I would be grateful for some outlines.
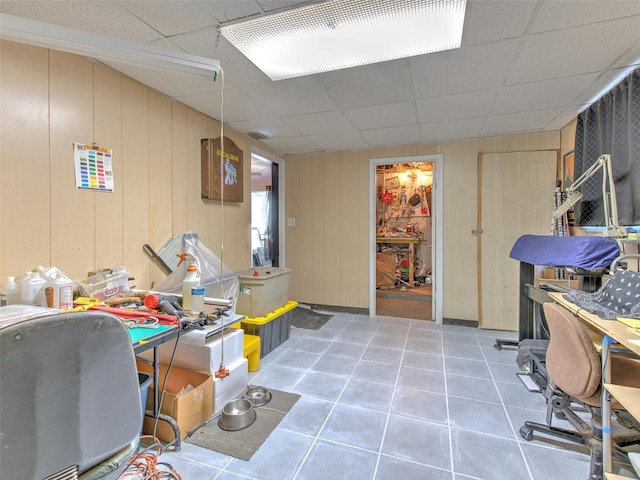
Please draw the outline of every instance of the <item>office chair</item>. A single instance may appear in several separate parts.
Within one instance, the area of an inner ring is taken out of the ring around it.
[[[142,411],[139,381],[132,344],[127,328],[119,318],[108,313],[84,311],[49,315],[20,322],[0,329],[0,478],[15,480],[71,479],[92,480],[115,480],[126,467],[126,461],[137,451],[142,423]]]
[[[550,331],[550,340],[546,355],[546,369],[550,380],[545,393],[547,401],[547,412],[546,425],[527,421],[520,429],[520,435],[526,440],[531,440],[535,431],[587,446],[591,451],[590,480],[602,479],[602,431],[600,411],[601,403],[601,358],[589,335],[579,319],[566,309],[556,304],[546,303],[543,307]],[[640,361],[629,358],[611,356],[612,383],[636,387],[640,387]],[[612,454],[623,462],[630,463],[624,447],[635,444],[640,444],[640,434],[613,435]],[[575,430],[566,429],[551,425],[554,415],[569,421]],[[581,407],[591,413],[591,425],[587,424],[577,413]],[[621,410],[622,406],[612,399],[612,410]]]

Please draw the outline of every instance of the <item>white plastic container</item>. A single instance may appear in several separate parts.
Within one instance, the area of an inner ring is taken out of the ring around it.
[[[28,305],[46,306],[46,302],[44,293],[44,289],[47,283],[45,279],[41,277],[38,272],[31,272],[30,276],[26,279],[21,288],[21,303]]]
[[[45,288],[46,306],[62,310],[73,309],[73,282],[59,272],[53,274],[55,277],[47,282]]]
[[[0,290],[0,306],[12,305],[20,303],[20,292],[19,287],[15,280],[15,277],[11,276],[7,276],[4,284]]]
[[[239,283],[239,292],[235,311],[237,314],[244,315],[251,318],[263,317],[288,303],[289,279],[290,269],[274,267],[257,267],[237,272]]]

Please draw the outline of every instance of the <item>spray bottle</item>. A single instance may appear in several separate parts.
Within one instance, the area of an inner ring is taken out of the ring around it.
[[[195,258],[189,253],[181,253],[176,255],[181,259],[178,266],[188,258],[191,262],[187,268],[187,271],[183,281],[183,288],[182,307],[184,311],[189,312],[191,311],[192,288],[200,286],[200,276],[195,262]]]

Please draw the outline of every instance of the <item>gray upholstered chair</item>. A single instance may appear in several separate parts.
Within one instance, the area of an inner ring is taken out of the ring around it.
[[[528,421],[520,428],[520,435],[527,440],[532,440],[534,431],[588,446],[591,450],[591,467],[590,478],[601,478],[602,472],[601,378],[601,357],[586,329],[579,319],[566,309],[559,305],[546,302],[543,307],[550,332],[550,340],[546,355],[546,368],[550,381],[545,393],[548,408],[546,425]],[[612,383],[629,386],[640,387],[640,361],[631,358],[611,356]],[[624,447],[640,443],[640,432],[626,435],[613,435],[614,444],[612,450],[613,455],[620,460],[629,463]],[[568,420],[575,430],[566,429],[551,425],[554,416]],[[575,412],[581,409],[590,411],[591,417],[590,425]],[[612,410],[621,410],[622,406],[613,399]]]
[[[31,479],[40,480],[56,475],[55,479],[115,479],[122,473],[126,461],[137,451],[142,421],[140,388],[133,349],[127,329],[119,318],[107,313],[86,311],[52,315],[28,320],[0,329],[0,478],[15,480]]]

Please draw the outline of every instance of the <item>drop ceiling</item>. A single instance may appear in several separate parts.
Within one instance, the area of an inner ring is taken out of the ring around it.
[[[311,2],[250,0],[200,1],[156,0],[24,1],[2,0],[0,12],[220,60],[224,80],[211,81],[111,63],[112,67],[159,91],[242,132],[261,139],[263,143],[285,154],[428,143],[509,134],[549,131],[562,128],[595,99],[640,64],[640,1],[619,0],[468,0],[461,49],[281,81],[272,81],[216,32],[219,24]]]

